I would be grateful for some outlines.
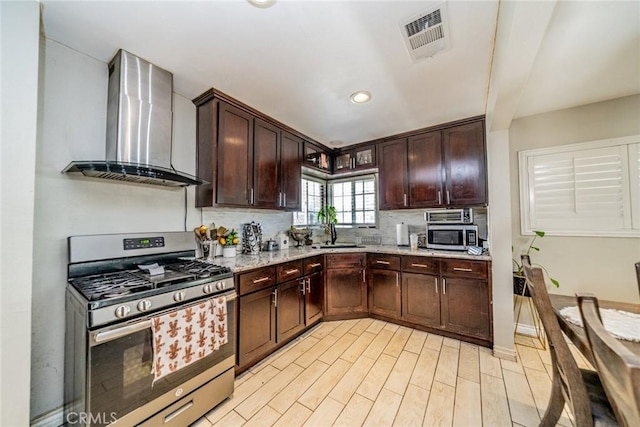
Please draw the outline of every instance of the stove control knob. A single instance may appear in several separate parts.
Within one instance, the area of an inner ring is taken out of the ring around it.
[[[119,306],[115,309],[115,313],[116,317],[121,318],[128,316],[131,310],[130,307],[125,305],[120,305],[122,306]]]
[[[174,301],[179,302],[183,301],[185,298],[185,292],[183,291],[179,291],[175,293],[173,297]]]
[[[216,285],[216,289],[219,290],[224,290],[226,288],[226,284],[223,282],[217,282]]]
[[[212,293],[214,291],[214,287],[213,283],[209,283],[203,286],[203,293],[208,294]]]
[[[151,301],[147,300],[141,300],[137,305],[137,307],[140,312],[144,312],[150,309],[152,305]]]

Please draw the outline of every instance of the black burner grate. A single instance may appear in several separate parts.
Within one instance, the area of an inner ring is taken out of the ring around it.
[[[179,271],[192,274],[197,278],[206,278],[231,272],[231,268],[218,265],[210,264],[200,261],[194,260],[168,265],[167,268],[175,271]]]
[[[151,289],[155,286],[150,282],[128,271],[107,273],[81,277],[70,279],[69,282],[89,300],[98,300],[117,297],[133,293]]]

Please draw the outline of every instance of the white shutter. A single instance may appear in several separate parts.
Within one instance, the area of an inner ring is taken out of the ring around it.
[[[631,210],[632,218],[632,228],[636,230],[640,230],[640,143],[629,144],[628,149],[630,180]]]
[[[626,236],[639,235],[640,225],[640,147],[637,136],[632,144],[628,143],[629,139],[600,141],[521,152],[520,159],[522,231],[526,234],[538,229],[554,235],[587,235]]]

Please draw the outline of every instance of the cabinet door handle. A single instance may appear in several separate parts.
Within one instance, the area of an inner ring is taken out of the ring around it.
[[[403,202],[405,207],[409,206],[408,205],[407,196],[406,192],[403,196]]]
[[[266,276],[259,279],[254,279],[253,282],[255,284],[261,283],[266,281],[270,280],[270,277]]]
[[[446,191],[447,205],[451,204],[450,203],[450,191],[448,190]]]
[[[362,273],[362,281],[365,282],[366,282],[365,274],[365,270],[363,268]]]
[[[446,295],[446,279],[443,278],[442,281],[443,283],[442,284],[443,294]]]
[[[254,203],[254,188],[251,188],[250,191],[250,204],[253,205]]]
[[[454,267],[453,270],[455,271],[470,272],[474,271],[470,268],[466,268]]]
[[[276,289],[275,288],[273,292],[274,300],[274,307],[277,307],[278,297],[278,290]]]
[[[278,206],[281,207],[282,205],[282,194],[283,193],[279,192],[278,197]]]
[[[386,265],[390,265],[390,262],[386,261],[378,260],[375,262],[378,264]]]
[[[321,263],[314,263],[309,265],[310,268],[314,268],[318,267],[322,265]]]
[[[285,271],[285,275],[289,275],[291,274],[298,273],[299,271],[299,269],[290,269],[292,270],[287,270]]]
[[[420,264],[412,263],[411,266],[414,267],[427,268],[428,266],[424,264]]]
[[[283,198],[282,207],[285,207],[286,205],[286,194],[285,192],[281,193],[283,194]]]
[[[307,285],[307,292],[309,293],[311,292],[311,288],[310,284],[311,282],[310,278],[308,278],[306,279]]]
[[[305,279],[300,279],[301,288],[300,290],[303,295],[305,295],[306,294]]]
[[[441,205],[442,203],[442,194],[440,190],[438,190],[437,194],[438,204]]]
[[[435,278],[435,289],[437,295],[439,293],[438,286],[438,278]]]

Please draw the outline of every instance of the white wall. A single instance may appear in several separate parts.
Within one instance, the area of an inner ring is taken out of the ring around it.
[[[1,72],[1,91],[2,95],[1,112],[0,191],[1,195],[0,260],[0,426],[24,426],[29,424],[29,384],[30,368],[29,359],[31,344],[31,282],[33,241],[34,179],[36,139],[38,80],[39,3],[32,1],[19,2],[0,2],[1,51],[2,55]]]
[[[542,250],[532,255],[532,261],[544,265],[553,276],[560,281],[560,288],[552,292],[573,296],[577,292],[591,292],[602,298],[633,302],[640,301],[633,264],[640,259],[640,238],[572,237],[562,237],[546,236],[535,243]],[[518,247],[527,237],[520,234],[520,217],[517,152],[523,150],[640,134],[640,94],[622,98],[521,118],[513,121],[509,131],[510,147],[511,205],[514,246]]]
[[[113,181],[79,178],[59,173],[72,160],[104,159],[107,97],[107,65],[94,59],[48,40],[43,40],[41,46],[44,65],[39,97],[38,136],[36,170],[34,262],[33,285],[33,316],[31,400],[31,414],[32,418],[60,408],[63,402],[64,295],[66,282],[67,252],[66,238],[71,235],[128,232],[165,231],[180,231],[184,230],[185,200],[184,190],[173,190],[159,187],[125,184]],[[173,164],[176,169],[195,174],[195,106],[187,99],[174,94]],[[194,191],[191,187],[187,192],[187,230],[200,224],[200,210],[194,208]]]
[[[489,239],[492,257],[493,317],[494,339],[494,354],[499,357],[510,358],[515,358],[513,330],[513,310],[511,256],[510,192],[509,187],[513,187],[513,183],[509,181],[509,143],[508,130],[489,132],[487,139],[489,197],[489,212],[488,217]]]

